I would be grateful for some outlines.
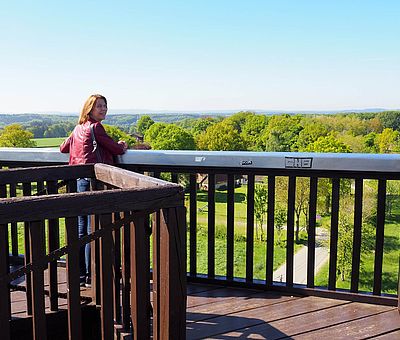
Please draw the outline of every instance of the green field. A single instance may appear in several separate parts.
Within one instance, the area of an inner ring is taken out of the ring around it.
[[[54,138],[40,138],[32,139],[36,144],[38,148],[47,147],[59,147],[62,142],[67,138],[65,137],[58,137]]]

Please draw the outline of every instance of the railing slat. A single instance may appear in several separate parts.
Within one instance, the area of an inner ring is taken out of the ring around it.
[[[17,256],[19,255],[18,244],[18,225],[16,222],[12,222],[11,225],[11,248],[12,254],[13,256]],[[16,197],[16,185],[15,183],[12,183],[9,185],[10,197]]]
[[[314,288],[314,282],[315,260],[315,245],[316,223],[316,212],[317,200],[318,178],[316,177],[311,177],[310,180],[309,218],[308,232],[308,236],[307,267],[307,288]]]
[[[196,276],[197,270],[197,191],[196,174],[190,174],[190,221],[190,253],[189,257],[190,261],[190,276]]]
[[[335,177],[332,181],[332,191],[331,214],[331,222],[330,239],[329,268],[328,289],[332,290],[336,290],[336,285],[337,261],[337,256],[338,234],[338,227],[339,209],[340,187],[340,179]]]
[[[67,292],[68,314],[68,325],[69,339],[82,339],[82,322],[81,317],[80,294],[79,259],[79,247],[77,243],[78,237],[78,222],[76,217],[70,217],[65,219],[66,233],[66,240],[67,244],[72,245],[75,243],[72,250],[68,253],[66,260],[66,266],[68,290]]]
[[[149,258],[150,250],[148,228],[148,215],[138,214],[137,213],[132,224],[131,235],[131,305],[131,309],[134,339],[150,339],[150,256]]]
[[[153,252],[153,259],[152,263],[153,277],[153,339],[157,340],[161,340],[160,335],[161,326],[160,325],[160,309],[161,311],[160,302],[161,297],[160,282],[160,278],[158,274],[160,271],[160,255],[160,241],[161,215],[161,211],[158,211],[153,214],[152,219],[152,230]]]
[[[49,287],[50,309],[52,311],[58,311],[58,286],[57,265],[57,261],[53,261],[48,264]],[[60,244],[59,229],[59,219],[48,219],[48,245],[49,253],[59,248]],[[48,194],[54,194],[58,192],[57,183],[54,181],[47,181],[47,190]]]
[[[230,174],[229,173],[227,181],[228,186],[227,193],[227,234],[226,245],[227,249],[226,254],[226,276],[227,280],[233,280],[234,256],[234,205],[235,201],[234,190],[234,175]]]
[[[274,230],[275,208],[275,176],[268,176],[268,201],[267,206],[268,204],[267,213],[267,235],[266,266],[266,285],[269,287],[273,285],[273,273],[274,251]]]
[[[208,247],[208,278],[215,278],[215,173],[209,173],[208,176],[208,241],[207,239]]]
[[[294,248],[294,216],[295,206],[296,184],[296,177],[290,175],[288,183],[288,193],[287,216],[287,241],[286,264],[286,284],[289,288],[293,286],[293,280]]]
[[[255,175],[250,173],[247,177],[248,181],[247,190],[247,212],[246,235],[246,282],[253,282],[253,266],[254,260],[253,262],[254,252],[254,205],[255,183]]]
[[[352,258],[351,286],[350,291],[354,293],[358,292],[359,278],[360,269],[361,247],[362,220],[362,209],[363,187],[363,179],[355,179],[355,192],[354,215],[354,233],[353,237]]]
[[[25,266],[31,262],[30,236],[29,233],[29,222],[24,222],[24,263]],[[31,278],[31,274],[25,275],[26,289],[27,312],[27,315],[32,315],[32,295]],[[31,196],[31,183],[23,183],[23,196]]]
[[[374,270],[374,280],[373,295],[380,295],[382,287],[382,268],[383,262],[384,240],[385,214],[386,210],[386,180],[379,180],[378,183],[377,211],[376,237],[375,251]]]
[[[130,319],[131,315],[130,308],[130,280],[131,276],[130,269],[131,264],[130,257],[131,248],[130,244],[131,230],[131,223],[126,223],[122,228],[122,325],[124,330],[128,330],[130,326]],[[129,212],[123,212],[123,218],[131,214]]]
[[[33,304],[32,305],[32,312],[33,316],[32,320],[33,328],[33,338],[36,340],[43,340],[47,339],[46,319],[45,308],[44,285],[44,272],[43,268],[34,268],[31,274],[32,279],[31,284]],[[31,255],[31,260],[33,264],[45,255],[44,242],[44,221],[33,221],[35,222],[30,222],[29,228]]]
[[[114,335],[113,308],[113,293],[112,270],[113,255],[112,252],[112,232],[110,231],[100,238],[100,277],[101,313],[100,311],[101,319],[101,332],[103,340],[112,339]],[[104,214],[99,216],[100,229],[105,226],[112,223],[112,218],[111,214]]]
[[[114,305],[114,319],[116,323],[121,324],[121,228],[113,231],[113,275],[113,289],[114,297],[113,295]],[[120,214],[115,212],[112,216],[113,216],[113,222],[121,219]]]
[[[3,279],[0,283],[0,327],[1,331],[2,339],[9,340],[10,338],[10,321],[11,317],[10,308],[11,304],[10,299],[10,294],[9,287],[8,283]],[[6,276],[9,270],[8,259],[8,244],[7,225],[0,225],[0,277]]]

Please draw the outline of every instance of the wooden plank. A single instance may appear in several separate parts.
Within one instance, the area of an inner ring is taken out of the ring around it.
[[[112,248],[112,235],[111,231],[104,236],[100,238],[100,281],[101,309],[100,313],[101,321],[101,332],[103,340],[112,339],[114,335],[113,306],[112,259],[113,259]],[[99,216],[100,229],[112,222],[112,218],[111,214],[103,214]]]
[[[100,245],[99,240],[95,240],[95,241],[91,243],[91,274],[92,296],[93,302],[97,305],[101,305],[101,295],[100,272]],[[90,219],[91,227],[92,232],[96,231],[100,229],[99,224],[99,215],[91,215]]]
[[[382,281],[382,266],[383,262],[384,240],[385,214],[386,212],[386,180],[379,180],[378,183],[377,211],[376,224],[376,238],[375,249],[374,272],[374,281],[373,294],[377,295],[381,295]]]
[[[148,216],[143,214],[136,214],[135,218],[132,224],[131,235],[131,257],[130,261],[131,265],[131,310],[134,339],[150,339],[150,274],[150,245],[146,219],[148,219]]]
[[[286,256],[286,285],[290,287],[293,286],[293,280],[294,258],[294,219],[296,187],[296,177],[292,176],[289,176],[288,183],[288,192],[287,215],[287,244],[286,249],[287,247]]]
[[[274,228],[275,206],[275,176],[268,176],[268,201],[267,206],[268,204],[267,211],[267,239],[266,262],[266,286],[273,286],[273,270],[274,248]]]
[[[355,194],[354,217],[354,233],[353,238],[352,257],[352,261],[351,284],[350,291],[355,293],[358,292],[359,276],[360,270],[361,248],[362,217],[362,209],[363,187],[363,179],[355,179]]]
[[[234,177],[233,173],[228,175],[227,184],[227,232],[226,247],[227,245],[226,256],[226,278],[229,282],[229,280],[233,280],[234,260],[234,205],[235,201],[234,190]]]
[[[189,208],[190,215],[189,219],[190,229],[190,276],[196,276],[197,272],[197,174],[190,174],[190,210]]]
[[[266,323],[314,311],[321,310],[335,306],[348,303],[349,302],[340,301],[329,299],[323,299],[312,297],[308,297],[300,299],[292,299],[273,304],[241,311],[220,316],[216,315],[213,318],[213,315],[204,322],[196,322],[190,323],[187,332],[187,338],[192,338],[201,339],[219,335],[230,331],[247,327],[251,327],[259,324]]]
[[[357,339],[376,338],[374,337],[389,332],[394,331],[399,329],[400,317],[397,310],[392,310],[386,312],[359,319],[323,329],[318,330],[293,337],[295,339],[308,339],[312,338],[327,339]]]
[[[131,223],[126,223],[122,228],[122,278],[121,283],[122,287],[122,324],[124,330],[128,330],[130,326],[131,313],[130,312],[130,280],[131,276],[130,269],[131,263],[130,258],[131,248],[130,244],[131,230]],[[131,212],[124,212],[123,217],[129,216]]]
[[[53,261],[49,263],[48,268],[49,287],[50,309],[52,311],[58,311],[58,288],[57,265],[57,261]],[[50,253],[60,247],[59,226],[59,219],[48,219],[48,247]],[[58,192],[57,183],[56,181],[47,181],[47,188],[48,194],[54,194]]]
[[[31,251],[30,242],[29,223],[22,217],[17,219],[25,221],[24,224],[24,267],[31,262]],[[25,275],[26,285],[26,289],[27,311],[27,315],[32,315],[32,295],[31,278],[31,274]],[[31,195],[31,183],[23,183],[23,196],[25,197]],[[29,215],[32,211],[30,207],[26,207],[26,211]]]
[[[314,281],[315,259],[315,244],[316,222],[316,213],[317,201],[318,177],[310,177],[309,214],[308,236],[307,263],[307,288],[314,288]]]
[[[76,165],[72,166],[66,165],[60,165],[58,166],[52,166],[34,167],[0,170],[0,184],[4,184],[17,183],[21,182],[21,178],[25,183],[40,181],[55,181],[61,179],[74,179],[82,177],[93,177],[94,174],[93,165]]]
[[[246,281],[249,282],[253,281],[253,275],[254,241],[254,202],[255,182],[255,178],[254,174],[249,174],[247,177],[248,182],[247,187],[247,210],[246,233]]]
[[[196,322],[234,313],[261,307],[269,306],[293,299],[297,299],[297,297],[280,295],[280,294],[264,292],[255,292],[248,290],[242,290],[229,288],[225,288],[188,296],[187,323]]]
[[[44,275],[43,268],[38,268],[33,270],[31,274],[32,280],[31,284],[32,298],[32,309],[33,339],[38,340],[43,340],[47,339],[44,293]],[[44,221],[35,221],[30,223],[29,230],[31,254],[31,261],[34,263],[39,260],[45,255],[44,242]]]
[[[256,334],[258,338],[277,339],[284,337],[292,338],[298,335],[305,335],[316,330],[323,330],[330,326],[341,325],[346,328],[346,322],[357,320],[380,313],[388,309],[387,307],[354,303],[344,304],[291,317],[287,317],[280,320],[260,324],[251,328],[246,328],[223,334],[224,337],[242,337],[247,334]],[[309,337],[314,338],[323,339],[323,337],[318,337],[318,331],[315,331],[315,337]],[[328,336],[329,339],[334,338],[341,338],[339,334],[336,336]]]
[[[19,253],[18,248],[18,225],[16,222],[12,222],[14,223],[11,223],[11,251],[13,256],[18,256]],[[15,183],[11,183],[9,186],[10,197],[16,197],[16,185]]]
[[[332,181],[332,191],[331,214],[331,226],[330,235],[329,270],[328,289],[333,290],[337,289],[336,288],[337,259],[338,232],[339,207],[340,187],[340,179],[334,178]]]
[[[161,211],[157,211],[157,212],[153,214],[152,221],[152,231],[153,253],[153,262],[152,266],[153,274],[152,278],[153,280],[153,320],[153,340],[162,340],[161,335],[161,321],[160,302],[161,298],[160,279],[160,268],[161,262],[160,255],[161,245],[160,247],[161,240],[160,236],[161,220]]]
[[[161,213],[159,236],[161,241],[159,245],[159,270],[153,271],[153,280],[156,275],[159,286],[160,293],[155,296],[159,310],[158,322],[154,326],[158,328],[154,330],[153,335],[156,340],[163,339],[186,339],[186,333],[186,245],[185,207],[178,207],[176,208],[163,209]]]
[[[144,188],[167,187],[180,187],[179,185],[175,184],[156,178],[140,174],[113,166],[100,163],[96,163],[94,167],[95,178],[100,181],[114,186],[120,188],[135,188],[140,187]]]
[[[112,190],[64,194],[17,198],[9,198],[0,201],[0,223],[6,223],[23,220],[28,221],[36,219],[43,219],[56,218],[60,216],[70,217],[80,215],[89,215],[93,213],[111,213],[115,211],[122,211],[129,210],[133,207],[137,210],[146,210],[153,211],[161,207],[168,207],[175,206],[180,203],[184,196],[183,188],[179,187],[163,187],[152,189],[146,189]],[[53,209],[47,209],[50,205]]]
[[[208,265],[207,274],[209,278],[215,278],[215,173],[209,173],[208,176],[208,236],[207,241],[208,247],[207,245],[208,253]]]
[[[117,229],[112,232],[113,240],[113,295],[114,309],[113,313],[114,315],[114,319],[116,323],[121,324],[121,263],[121,229]],[[121,219],[120,215],[121,214],[117,213],[112,214],[113,218],[113,222]]]
[[[11,340],[10,328],[10,324],[11,314],[10,307],[11,303],[10,298],[10,292],[8,283],[4,280],[0,280],[0,326],[2,338],[5,340]],[[0,225],[0,278],[1,278],[7,275],[9,271],[8,254],[8,225]]]
[[[68,331],[69,339],[82,339],[82,324],[80,300],[80,285],[79,262],[79,244],[77,244],[78,236],[78,224],[77,217],[65,218],[67,244],[72,245],[72,249],[67,256],[66,265],[68,288],[67,292],[68,308]]]

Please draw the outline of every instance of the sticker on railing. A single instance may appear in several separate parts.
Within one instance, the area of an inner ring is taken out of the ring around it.
[[[205,161],[206,158],[204,157],[195,157],[195,162],[201,162]]]
[[[313,158],[309,158],[293,157],[285,157],[285,168],[311,168],[312,166],[312,162]]]
[[[251,165],[253,164],[252,160],[242,160],[241,163],[242,166]]]

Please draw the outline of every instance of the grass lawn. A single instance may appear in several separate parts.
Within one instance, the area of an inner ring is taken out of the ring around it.
[[[234,211],[235,215],[234,238],[234,277],[244,278],[246,273],[246,229],[247,209],[246,200],[247,186],[245,185],[235,189],[235,202]],[[227,214],[227,191],[215,191],[215,271],[216,275],[226,275],[226,236]],[[208,195],[206,191],[198,191],[197,196],[197,270],[198,273],[206,274],[208,266],[207,236],[208,204],[207,206]],[[254,247],[253,270],[255,279],[266,279],[266,240],[261,241],[254,239]],[[286,236],[283,231],[280,244],[275,244],[274,251],[274,262],[273,267],[275,270],[286,261],[286,246],[285,244]],[[299,244],[295,244],[295,252],[301,247],[307,236],[302,232]],[[187,218],[189,222],[189,200],[187,195],[186,204],[188,208],[188,213]],[[275,233],[275,240],[279,239],[276,231]],[[189,244],[189,232],[187,244]],[[190,261],[188,257],[188,266]]]
[[[38,148],[47,147],[57,147],[67,138],[65,137],[57,137],[55,138],[40,138],[32,139],[36,144]]]

